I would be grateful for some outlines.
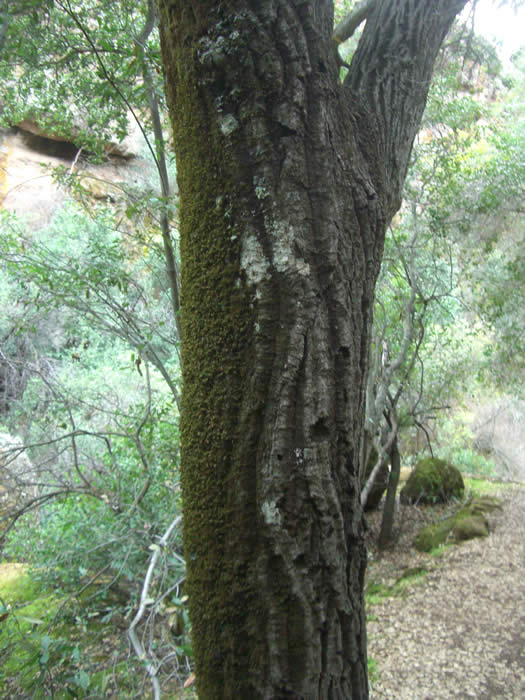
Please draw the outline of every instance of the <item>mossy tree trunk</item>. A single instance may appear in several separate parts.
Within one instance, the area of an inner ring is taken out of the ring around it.
[[[373,5],[348,77],[341,85],[332,42],[332,3],[327,0],[198,0],[160,0],[162,46],[169,106],[173,124],[179,184],[182,275],[183,387],[181,431],[184,539],[199,698],[203,700],[367,698],[366,639],[362,588],[366,560],[361,523],[359,465],[371,311],[386,227],[398,207],[412,142],[422,114],[433,63],[442,39],[463,0],[395,0]]]

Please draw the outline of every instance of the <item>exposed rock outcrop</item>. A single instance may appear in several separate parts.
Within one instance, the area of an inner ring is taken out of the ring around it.
[[[419,503],[426,504],[432,504],[447,501],[454,497],[461,497],[464,491],[464,483],[461,474],[457,468],[441,459],[428,457],[418,463],[400,493],[400,499],[402,503],[407,504]]]
[[[500,499],[488,496],[477,499],[460,509],[457,513],[450,517],[424,528],[417,536],[414,542],[415,548],[419,551],[428,552],[448,542],[455,543],[475,538],[488,536],[490,529],[490,525],[486,515],[496,509],[501,509],[502,505]]]
[[[0,208],[16,214],[33,232],[48,224],[57,210],[69,195],[65,189],[58,186],[53,178],[52,169],[61,167],[80,176],[83,189],[92,200],[108,200],[114,203],[126,199],[123,187],[132,188],[139,192],[154,189],[156,185],[156,178],[153,167],[145,157],[146,149],[144,140],[136,134],[119,144],[108,142],[105,163],[90,163],[85,154],[74,144],[57,135],[40,130],[35,123],[26,120],[14,128],[0,128]]]

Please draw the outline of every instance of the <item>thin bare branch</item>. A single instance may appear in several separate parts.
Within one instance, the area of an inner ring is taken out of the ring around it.
[[[158,668],[156,664],[150,659],[141,641],[138,637],[136,631],[136,627],[142,619],[150,602],[150,596],[149,594],[153,576],[158,560],[162,551],[166,547],[173,530],[182,522],[182,516],[179,515],[174,519],[158,542],[154,544],[154,549],[145,577],[140,599],[138,610],[128,629],[128,636],[131,642],[137,657],[145,662],[147,672],[150,676],[155,700],[159,700],[161,696],[160,684],[157,675]]]

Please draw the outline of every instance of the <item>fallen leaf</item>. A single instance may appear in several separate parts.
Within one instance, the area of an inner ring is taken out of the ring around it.
[[[184,684],[184,688],[188,688],[189,687],[195,682],[196,678],[194,673],[192,673],[185,682]]]

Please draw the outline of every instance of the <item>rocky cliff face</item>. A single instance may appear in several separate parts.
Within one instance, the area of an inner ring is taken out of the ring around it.
[[[106,144],[104,162],[94,165],[88,156],[73,143],[65,140],[56,135],[44,132],[33,122],[26,120],[19,125],[9,128],[0,128],[0,209],[15,214],[27,227],[29,232],[34,235],[42,228],[49,224],[56,212],[72,194],[69,188],[59,185],[53,175],[53,170],[60,169],[67,174],[75,174],[76,183],[81,185],[84,203],[89,207],[97,202],[108,202],[117,209],[124,209],[129,203],[130,191],[137,197],[157,188],[155,169],[147,158],[147,146],[138,127],[123,142]],[[0,417],[9,412],[10,403],[22,397],[27,384],[26,362],[33,353],[22,336],[10,332],[9,348],[0,337]],[[0,236],[2,236],[2,224],[0,220]]]
[[[35,123],[27,120],[12,128],[0,128],[0,208],[15,213],[34,231],[47,224],[68,195],[64,188],[59,187],[53,179],[52,170],[61,167],[66,171],[78,175],[84,188],[94,200],[106,200],[117,202],[125,199],[123,188],[132,188],[138,191],[155,188],[155,172],[145,156],[147,151],[145,142],[138,128],[121,143],[107,143],[105,163],[95,165],[89,162],[87,155],[74,144],[54,135],[42,132]]]

